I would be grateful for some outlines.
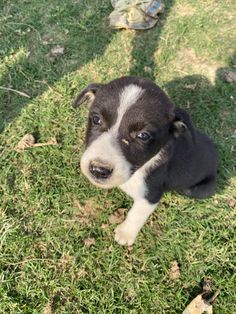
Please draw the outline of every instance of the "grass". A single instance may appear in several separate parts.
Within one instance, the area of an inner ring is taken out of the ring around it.
[[[215,314],[236,313],[236,292],[235,197],[236,193],[235,160],[236,86],[221,79],[224,70],[235,70],[235,1],[197,1],[187,0],[165,1],[166,9],[157,26],[147,32],[119,31],[109,29],[107,18],[112,9],[109,0],[53,1],[2,0],[0,16],[0,86],[17,90],[29,94],[30,99],[9,90],[0,90],[0,271],[0,313],[159,313],[181,313],[185,306],[199,292],[201,279],[205,276],[211,276],[214,291],[219,288],[221,292],[214,306]],[[98,189],[88,183],[79,170],[79,160],[82,152],[87,110],[85,106],[75,112],[71,107],[71,99],[90,82],[106,82],[119,76],[129,74],[149,77],[156,81],[176,103],[189,111],[195,124],[214,139],[220,155],[218,188],[215,196],[199,202],[173,193],[167,193],[154,214],[142,230],[132,250],[122,247],[115,243],[113,232],[115,226],[109,224],[108,216],[119,207],[129,208],[132,202],[118,189],[106,191]],[[47,141],[51,137],[56,137],[59,145],[29,149],[19,154],[13,149],[25,133],[33,133],[39,142]],[[65,48],[65,54],[53,62],[46,57],[52,47],[62,44]],[[169,278],[170,263],[175,260],[179,261],[181,277],[174,281]],[[86,245],[87,238],[94,238],[95,245]]]

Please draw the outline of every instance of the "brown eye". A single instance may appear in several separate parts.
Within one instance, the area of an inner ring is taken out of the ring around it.
[[[144,141],[146,141],[150,139],[150,134],[146,132],[141,132],[137,134],[136,137],[141,140]]]
[[[100,117],[98,116],[100,115],[93,115],[92,118],[93,124],[98,125],[102,125],[102,121]]]

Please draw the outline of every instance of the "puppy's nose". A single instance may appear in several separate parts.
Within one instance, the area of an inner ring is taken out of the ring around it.
[[[106,164],[104,164],[101,162],[96,161],[92,161],[89,166],[89,170],[90,172],[95,178],[100,179],[106,179],[110,177],[113,171],[112,167]]]

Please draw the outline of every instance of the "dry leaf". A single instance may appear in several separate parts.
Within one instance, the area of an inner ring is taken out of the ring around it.
[[[64,54],[64,50],[65,50],[64,46],[57,46],[53,48],[52,48],[48,54],[46,56],[49,61],[53,61],[58,58],[62,56]]]
[[[127,209],[123,208],[119,208],[115,213],[110,215],[109,218],[108,217],[110,223],[113,224],[117,224],[121,223],[124,219],[124,214]]]
[[[35,140],[34,136],[30,134],[26,134],[26,136],[25,134],[21,140],[20,140],[15,149],[17,152],[21,152],[22,151],[28,147],[30,147],[34,145],[35,141]]]
[[[152,73],[152,68],[147,66],[144,67],[144,72],[147,73]]]
[[[84,240],[84,243],[86,247],[91,247],[89,246],[95,245],[96,242],[94,238],[88,238]]]
[[[169,275],[172,280],[178,279],[180,276],[180,269],[178,264],[176,260],[172,262],[171,261],[171,266],[169,271]]]
[[[191,301],[191,302],[186,308],[183,312],[183,314],[201,314],[205,312],[208,314],[212,314],[213,313],[213,309],[211,304],[210,304],[206,301],[203,298],[201,293],[200,295],[199,295]]]
[[[197,83],[193,84],[185,84],[185,87],[186,89],[195,90],[197,86]]]
[[[203,292],[195,297],[185,309],[182,314],[204,314],[202,313],[212,314],[213,312],[213,308],[211,303],[215,300],[219,293],[219,289],[212,297],[211,283],[211,279],[207,277],[206,277],[203,282],[202,288]]]
[[[227,200],[228,206],[232,208],[234,208],[236,204],[236,200],[233,198],[231,198]]]
[[[52,56],[53,55],[55,57],[56,57],[60,56],[64,54],[64,47],[62,46],[57,46],[59,47],[52,48],[50,52]]]
[[[232,71],[225,71],[224,76],[223,78],[225,79],[223,80],[229,83],[236,83],[236,73]]]

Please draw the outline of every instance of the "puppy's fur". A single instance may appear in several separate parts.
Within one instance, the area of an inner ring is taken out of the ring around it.
[[[132,245],[139,231],[149,216],[154,210],[164,192],[174,190],[186,195],[197,198],[203,198],[211,196],[216,190],[217,153],[212,141],[205,135],[194,129],[188,114],[183,110],[175,107],[169,98],[158,86],[148,79],[132,77],[121,77],[107,84],[90,84],[75,98],[73,106],[78,108],[87,98],[89,106],[89,116],[85,144],[85,151],[81,159],[81,170],[93,184],[103,188],[110,188],[118,186],[135,200],[124,222],[115,229],[115,240],[122,245]]]

